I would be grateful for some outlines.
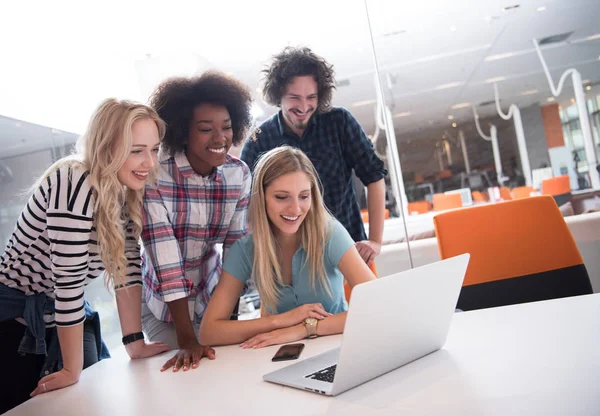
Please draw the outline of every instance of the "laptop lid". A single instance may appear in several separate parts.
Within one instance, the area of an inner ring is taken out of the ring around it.
[[[333,396],[415,360],[441,348],[445,342],[470,257],[469,253],[388,276],[354,287],[347,317],[332,392]]]

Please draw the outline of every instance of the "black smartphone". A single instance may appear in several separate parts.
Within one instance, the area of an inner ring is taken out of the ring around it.
[[[280,361],[293,360],[298,359],[304,347],[304,343],[299,343],[295,344],[290,344],[280,347],[276,354],[273,356],[272,360],[273,362]]]

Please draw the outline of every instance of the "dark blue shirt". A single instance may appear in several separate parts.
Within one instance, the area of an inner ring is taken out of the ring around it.
[[[338,221],[344,226],[354,241],[361,241],[366,239],[363,223],[355,193],[352,176],[353,171],[365,186],[382,179],[387,173],[382,162],[376,155],[372,144],[356,119],[346,109],[337,107],[328,112],[312,116],[308,126],[301,137],[285,129],[281,111],[271,117],[262,124],[256,134],[256,140],[249,138],[242,149],[241,158],[253,172],[255,163],[261,154],[281,145],[290,145],[303,151],[313,163],[320,177],[323,187],[325,204]]]

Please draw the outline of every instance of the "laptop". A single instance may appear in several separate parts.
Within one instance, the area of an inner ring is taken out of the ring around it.
[[[262,380],[330,396],[337,395],[440,349],[444,345],[460,292],[470,255],[465,254],[371,281],[354,287],[340,347],[264,375]]]

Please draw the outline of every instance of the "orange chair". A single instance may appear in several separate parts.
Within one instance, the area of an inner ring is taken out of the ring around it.
[[[542,181],[542,194],[547,195],[551,195],[555,199],[556,203],[560,206],[570,201],[571,197],[570,179],[568,175],[563,175],[556,177],[552,178]]]
[[[423,214],[428,212],[432,209],[432,205],[429,201],[425,200],[419,200],[421,201],[417,201],[408,203],[407,209],[409,214],[411,214],[415,212],[419,214]]]
[[[526,198],[530,197],[532,192],[536,192],[534,188],[529,186],[523,186],[515,188],[512,191],[512,195],[513,199],[519,199]]]
[[[442,193],[438,194],[433,194],[433,207],[434,211],[439,211],[453,209],[462,207],[462,200],[460,194],[445,194]]]
[[[570,183],[570,179],[568,175],[560,176],[548,179],[542,181],[542,194],[547,195],[551,195],[553,196],[566,194],[571,192]]]
[[[472,191],[472,198],[474,202],[478,203],[483,202],[487,202],[488,199],[487,198],[486,194],[480,191]]]
[[[438,179],[442,179],[451,178],[452,176],[452,175],[451,171],[446,169],[441,171],[436,174],[436,178]]]
[[[500,191],[500,195],[501,197],[504,201],[508,201],[513,199],[509,188],[507,187],[501,187],[499,191]]]
[[[475,207],[467,210],[457,210],[437,215],[434,219],[440,257],[444,259],[466,253],[471,255],[457,307],[464,310],[470,310],[551,299],[592,293],[589,277],[575,242],[554,200],[549,195]]]
[[[349,302],[350,300],[351,291],[351,287],[349,285],[345,280],[344,283],[344,289],[346,301]],[[375,276],[375,277],[379,277],[377,275],[377,272],[375,262],[373,262],[369,267]]]

